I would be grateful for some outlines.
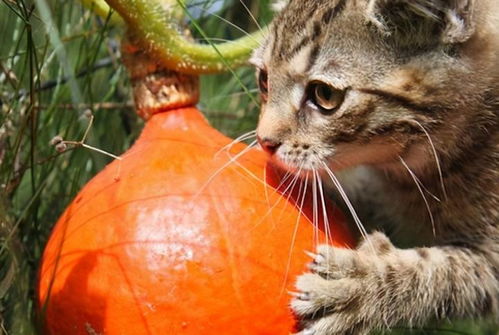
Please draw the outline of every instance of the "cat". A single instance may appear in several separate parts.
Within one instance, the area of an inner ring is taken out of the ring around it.
[[[360,219],[370,232],[355,249],[343,249],[321,244],[313,254],[309,272],[299,276],[291,306],[299,321],[297,332],[302,335],[366,334],[375,329],[382,330],[400,325],[419,326],[432,319],[491,317],[497,321],[499,314],[499,35],[499,0],[292,0],[276,4],[281,10],[271,24],[268,37],[254,53],[251,62],[256,66],[262,106],[257,132],[257,139],[272,161],[288,171],[304,176],[317,172],[332,194],[335,186],[343,186],[345,203],[350,200]]]

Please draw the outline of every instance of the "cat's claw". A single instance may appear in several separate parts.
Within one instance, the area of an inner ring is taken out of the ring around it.
[[[315,335],[316,333],[314,329],[305,329],[300,332],[294,335]]]
[[[312,259],[315,260],[315,259],[318,255],[316,253],[306,250],[303,252]]]
[[[373,256],[373,251],[380,256],[394,250],[390,242],[383,234],[375,233],[369,237],[368,242],[364,242],[355,250],[339,248],[325,245],[318,247],[312,262],[309,266],[310,272],[299,276],[296,283],[297,293],[291,303],[291,307],[300,321],[300,326],[316,335],[327,335],[362,334],[365,329],[369,329],[369,315],[371,310],[367,292],[367,288],[377,287],[370,282],[370,274],[377,270],[370,260]],[[298,335],[306,334],[303,329]]]
[[[296,299],[301,300],[308,300],[309,298],[309,294],[306,292],[300,292],[288,291],[288,293]]]

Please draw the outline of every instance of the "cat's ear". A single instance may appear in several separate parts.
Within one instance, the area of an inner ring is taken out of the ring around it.
[[[274,0],[272,4],[272,10],[275,12],[279,12],[283,10],[287,5],[289,2],[289,0]]]
[[[474,31],[473,10],[475,0],[368,0],[367,15],[369,21],[385,34],[392,35],[396,38],[402,39],[402,42],[413,42],[421,44],[432,41],[433,42],[437,41],[446,44],[462,43],[469,39],[472,35]]]

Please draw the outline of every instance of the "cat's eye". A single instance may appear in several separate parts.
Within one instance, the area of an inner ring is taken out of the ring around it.
[[[323,112],[327,113],[332,112],[338,108],[343,102],[345,94],[344,90],[339,90],[324,83],[320,82],[312,82],[309,86],[307,92],[309,100],[317,107]]]
[[[264,70],[260,70],[258,76],[258,84],[260,91],[263,102],[267,100],[268,92],[268,76],[266,71]]]

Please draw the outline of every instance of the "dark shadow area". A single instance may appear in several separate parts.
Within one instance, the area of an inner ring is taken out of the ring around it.
[[[79,258],[78,263],[74,266],[66,280],[63,288],[58,292],[49,296],[44,306],[42,306],[43,314],[41,317],[42,323],[42,328],[45,334],[55,335],[60,334],[69,334],[69,329],[73,335],[104,335],[104,318],[106,314],[106,298],[89,291],[87,286],[88,280],[93,270],[97,263],[98,252],[88,252],[83,257]],[[70,314],[67,310],[71,310]]]

